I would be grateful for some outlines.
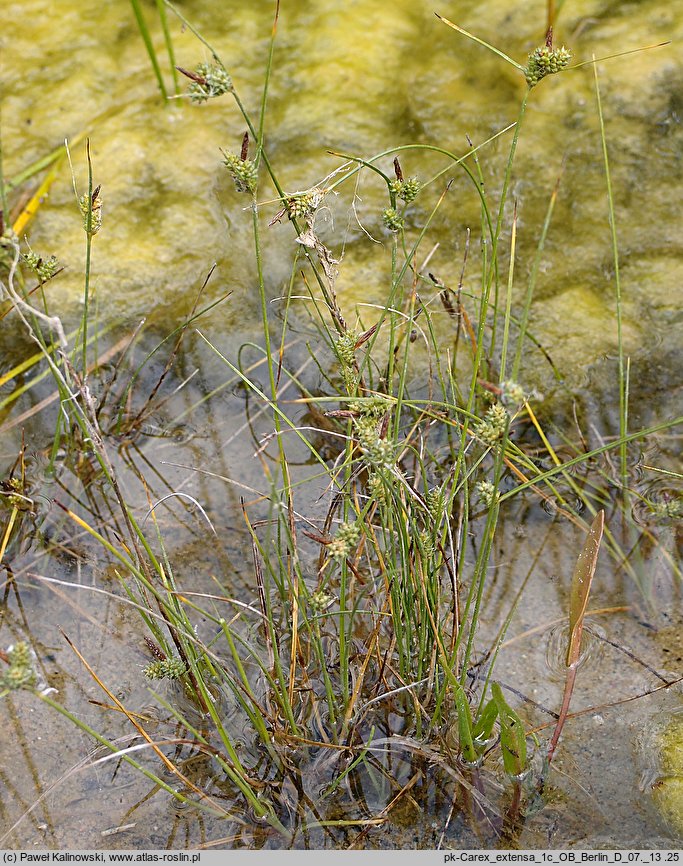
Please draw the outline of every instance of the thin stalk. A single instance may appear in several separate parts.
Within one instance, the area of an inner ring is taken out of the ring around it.
[[[477,336],[477,349],[474,361],[473,374],[467,410],[472,411],[476,394],[476,381],[479,375],[484,348],[484,329],[486,325],[490,294],[493,282],[497,285],[498,259],[498,244],[502,230],[502,226],[516,148],[530,90],[527,88],[521,103],[506,166],[495,229],[492,240],[490,269],[482,294]]]
[[[280,763],[280,759],[273,746],[270,733],[267,729],[265,721],[259,709],[250,684],[241,658],[236,646],[229,626],[225,619],[220,619],[220,625],[229,647],[231,655],[239,674],[243,687],[248,699],[256,709],[252,709],[240,695],[238,698],[248,715],[262,742],[272,758],[276,763]],[[236,695],[238,690],[234,689]]]
[[[547,0],[547,23],[546,30],[548,31],[554,28],[556,17],[557,12],[556,7],[555,0]]]
[[[86,140],[86,147],[88,170],[88,188],[87,209],[85,215],[86,253],[84,285],[84,305],[82,317],[82,374],[85,381],[87,374],[87,355],[89,308],[91,262],[92,256],[93,222],[93,182],[92,165],[89,140]]]
[[[158,13],[163,33],[174,85],[174,92],[177,97],[180,93],[180,85],[178,72],[176,66],[174,48],[168,22],[164,0],[155,0]]]
[[[256,191],[254,193],[252,203],[253,234],[256,256],[261,314],[272,404],[275,409],[278,398],[276,367],[272,353],[268,313],[258,220],[258,207]],[[287,703],[289,709],[293,698],[294,679],[298,641],[300,577],[296,560],[296,543],[292,528],[286,528],[291,556],[288,560],[286,571],[291,594],[292,615],[291,636],[290,685]],[[257,162],[264,154],[264,140],[267,100],[272,69],[280,6],[280,0],[276,0],[275,9],[265,73],[259,117],[259,124],[257,140]],[[283,496],[288,514],[292,515],[293,507],[289,471],[285,452],[279,413],[275,410],[273,417],[283,484],[282,494],[275,494]],[[247,113],[242,109],[243,116],[247,119]]]
[[[164,102],[168,99],[168,95],[152,40],[150,32],[144,17],[141,5],[139,0],[131,0],[131,2],[139,30],[144,43],[153,68],[156,79]]]
[[[338,626],[340,685],[342,697],[342,707],[347,708],[349,697],[349,658],[347,632],[347,621],[350,633],[351,617],[347,616],[348,567],[345,559],[341,564],[340,573]],[[355,448],[352,436],[351,425],[350,421],[347,425],[348,437],[345,449],[345,465],[344,490],[348,490],[351,482],[350,472]],[[346,520],[348,512],[348,497],[344,497],[344,520]]]
[[[683,424],[683,415],[676,418],[633,433],[628,434],[624,437],[613,442],[602,445],[568,460],[563,463],[537,475],[532,478],[501,494],[500,503],[535,485],[542,483],[574,466],[582,463],[594,457],[619,447],[623,442],[627,443],[638,440]]]
[[[529,314],[541,262],[541,258],[550,225],[561,178],[561,172],[556,181],[546,212],[530,275],[519,325],[519,331],[516,350],[511,373],[511,379],[516,382],[518,378],[523,350],[526,337]]]
[[[453,23],[439,14],[435,12],[436,17],[440,19],[444,23],[453,29],[475,42],[485,47],[522,72],[526,69],[499,49],[495,48],[494,46]]]
[[[2,564],[7,546],[18,514],[19,512],[16,506],[13,506],[11,514],[0,544],[0,565]]]
[[[672,43],[670,39],[662,42],[627,50],[596,58],[594,57],[590,60],[586,60],[566,67],[567,70],[574,70],[590,64],[596,64],[608,60],[644,51],[666,46]]]
[[[497,272],[497,259],[498,243],[502,229],[506,201],[512,173],[512,168],[520,131],[525,112],[530,90],[528,87],[521,103],[506,166],[495,228],[492,239],[491,262],[488,275],[482,288],[477,337],[477,343],[466,410],[468,414],[472,415],[477,392],[477,386],[484,349],[484,331],[486,323],[491,286]],[[468,435],[467,425],[463,425],[459,452],[456,464],[458,466],[464,465],[464,456]]]
[[[466,644],[461,661],[460,684],[465,687],[470,659],[477,631],[478,622],[486,581],[486,576],[490,554],[498,519],[499,504],[497,500],[489,509],[480,550],[477,559],[473,578],[474,600]],[[502,459],[498,459],[493,485],[497,489],[501,473]],[[473,595],[469,595],[463,617],[467,618]],[[456,643],[456,654],[459,647]]]
[[[510,258],[508,276],[504,322],[502,343],[499,380],[501,383],[507,379],[506,372],[507,355],[511,317],[512,298],[513,288],[516,245],[517,225],[517,203],[515,202],[512,222],[510,246]]]
[[[145,767],[124,750],[120,749],[112,742],[100,734],[79,717],[75,715],[43,692],[33,692],[38,698],[70,721],[79,729],[90,736],[97,742],[109,749],[112,753],[140,772],[162,790],[164,790],[174,798],[183,802],[189,802],[193,805],[218,817],[226,817],[227,812],[206,806],[201,800],[190,800],[177,791],[173,786],[164,781],[158,776]]]
[[[259,118],[259,126],[257,144],[258,147],[257,160],[263,148],[265,122],[267,101],[270,79],[272,70],[274,50],[280,6],[280,0],[276,0],[276,6],[272,28],[271,36],[264,80]]]
[[[388,353],[387,376],[387,385],[386,389],[389,394],[392,388],[394,374],[396,335],[397,324],[396,315],[393,310],[394,304],[394,289],[397,284],[396,273],[397,275],[397,260],[398,238],[396,234],[393,234],[391,240],[391,280],[390,303],[392,311],[389,317],[389,336]],[[370,348],[366,356],[369,357],[374,345],[374,340],[370,343]],[[400,411],[395,413],[396,425],[399,423]],[[378,326],[376,334],[379,334],[380,329]]]
[[[622,324],[622,302],[618,245],[614,204],[604,119],[598,77],[597,64],[594,64],[594,77],[598,112],[600,127],[600,134],[606,182],[615,282],[618,354],[620,424],[619,428],[620,440],[620,457],[622,485],[625,489],[627,481],[627,459],[626,440],[628,421],[627,391]]]
[[[416,293],[412,291],[411,295],[410,306],[406,323],[405,344],[405,350],[402,368],[399,379],[396,398],[394,430],[394,437],[398,436],[401,415],[407,377],[410,342],[409,335],[415,312]],[[451,184],[447,184],[429,215],[419,236],[409,253],[398,277],[394,277],[393,270],[395,266],[394,256],[392,252],[392,281],[393,289],[388,303],[393,310],[395,303],[395,293],[397,288],[401,283],[411,261],[414,261],[420,241],[425,236],[427,229],[435,217],[449,190]],[[366,357],[369,357],[372,346],[379,333],[378,327]],[[394,354],[394,346],[390,344],[390,365],[393,360]],[[391,392],[391,379],[389,378],[387,384],[387,391]],[[393,313],[391,317],[393,333]]]
[[[3,220],[7,225],[9,222],[9,209],[6,184],[4,179],[3,166],[3,151],[2,138],[0,134],[0,207],[2,211]],[[1,123],[1,112],[0,115],[0,132],[2,128]]]
[[[326,694],[330,725],[336,728],[337,724],[336,711],[336,707],[337,701],[335,697],[332,683],[322,650],[323,644],[318,618],[313,619],[313,631],[315,638],[315,648],[318,652],[322,675]],[[346,707],[348,703],[348,689],[342,698],[342,708]],[[341,686],[344,687],[344,680]],[[335,735],[335,742],[337,738]]]
[[[480,192],[481,207],[480,211],[481,263],[481,283],[482,287],[486,286],[489,279],[489,249],[486,230],[487,226],[491,242],[492,250],[495,250],[494,240],[495,236],[492,226],[491,214],[485,192],[486,187],[479,154],[475,153],[472,158],[476,169],[477,188]],[[491,280],[494,287],[494,296],[492,308],[493,314],[491,328],[490,356],[494,356],[498,313],[498,294],[499,290],[498,277],[498,263],[496,255],[492,255],[491,262],[493,268]],[[481,322],[481,315],[487,316],[489,308],[489,298],[487,303],[480,307],[480,317],[479,322]],[[475,356],[477,340],[475,339],[473,349]],[[472,144],[468,136],[468,144]],[[487,371],[487,378],[491,377]]]

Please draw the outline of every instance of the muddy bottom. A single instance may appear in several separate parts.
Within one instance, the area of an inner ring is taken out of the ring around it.
[[[323,745],[330,731],[324,712],[309,731],[319,745],[285,744],[290,772],[276,778],[250,725],[227,691],[216,695],[227,730],[254,773],[268,782],[287,836],[275,832],[248,811],[211,756],[192,744],[192,734],[169,713],[173,706],[200,728],[206,724],[178,685],[146,680],[141,670],[153,661],[138,612],[125,601],[116,561],[65,515],[62,505],[111,530],[121,518],[89,454],[65,455],[49,470],[49,412],[45,413],[44,447],[26,455],[26,472],[35,509],[22,515],[20,529],[11,542],[2,594],[2,646],[26,639],[36,653],[40,687],[120,748],[140,745],[140,739],[65,642],[65,634],[128,711],[141,714],[163,750],[199,788],[235,814],[232,820],[175,800],[26,691],[11,692],[0,703],[6,735],[3,762],[3,844],[23,848],[305,847],[310,848],[480,848],[515,845],[524,848],[676,847],[681,833],[675,806],[662,805],[662,756],[654,733],[681,709],[682,695],[677,680],[681,662],[679,587],[671,571],[680,541],[681,521],[644,508],[636,493],[645,490],[651,503],[661,487],[645,467],[670,459],[666,441],[652,436],[629,454],[633,508],[625,509],[610,460],[598,461],[573,477],[579,489],[601,492],[611,546],[632,552],[626,565],[603,553],[594,581],[584,640],[585,652],[568,721],[541,798],[536,795],[545,749],[561,703],[569,581],[584,535],[563,511],[572,490],[556,487],[561,503],[528,491],[503,505],[467,687],[475,688],[486,675],[489,654],[522,581],[531,574],[496,661],[495,675],[530,733],[530,771],[521,784],[522,810],[514,811],[515,789],[494,753],[480,768],[466,768],[457,757],[456,718],[416,728],[415,704],[405,694],[385,697],[359,712],[354,736],[365,757],[349,769],[350,756]],[[110,435],[106,442],[128,501],[140,503],[135,517],[150,526],[149,500],[179,589],[187,599],[210,593],[216,614],[233,616],[237,603],[257,611],[259,603],[250,539],[241,511],[240,496],[258,512],[259,496],[268,492],[257,455],[272,422],[233,377],[211,365],[199,342],[188,347],[151,409],[144,405],[165,362],[149,365],[129,400],[130,413],[147,412],[135,435]],[[298,491],[297,514],[322,514],[331,495],[321,482],[310,482]],[[103,369],[93,381],[93,392],[108,395],[101,418],[104,426],[119,401],[111,370]],[[305,448],[291,445],[293,481],[312,474]],[[155,757],[143,749],[139,760],[175,789],[180,785]],[[475,521],[466,563],[475,561],[482,520]],[[197,634],[206,640],[216,631],[210,620],[196,615]],[[315,574],[318,547],[304,542],[301,553]],[[143,334],[135,354],[144,357],[158,340]],[[244,633],[259,643],[257,620],[247,614]],[[358,632],[358,663],[362,662],[363,629]],[[516,435],[520,443],[532,435],[521,427]],[[189,377],[196,364],[203,375]],[[670,484],[660,497],[673,496]]]

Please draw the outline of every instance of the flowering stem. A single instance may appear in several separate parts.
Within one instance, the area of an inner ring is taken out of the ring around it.
[[[605,175],[614,269],[618,355],[620,422],[620,462],[622,485],[626,490],[627,478],[627,444],[626,439],[628,428],[627,376],[623,341],[621,285],[616,220],[603,112],[597,70],[597,65],[594,65],[594,77]]]
[[[82,373],[84,380],[87,374],[87,339],[89,308],[89,294],[93,229],[93,221],[92,200],[93,188],[92,165],[89,138],[86,142],[86,147],[88,170],[88,189],[87,210],[85,214],[86,252],[84,287],[84,301],[82,321]]]
[[[475,42],[485,47],[524,73],[524,67],[515,61],[506,54],[485,41],[467,31],[435,12],[435,15],[444,23],[453,29]]]

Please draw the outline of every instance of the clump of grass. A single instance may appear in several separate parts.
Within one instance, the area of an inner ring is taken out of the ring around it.
[[[143,407],[128,414],[120,411],[103,430],[104,413],[88,391],[89,310],[86,302],[80,338],[81,371],[43,335],[41,325],[56,325],[15,290],[20,255],[14,238],[6,291],[37,342],[58,385],[68,419],[56,433],[90,444],[126,531],[113,538],[67,507],[64,513],[116,563],[123,598],[143,617],[151,659],[142,673],[152,681],[167,679],[177,684],[184,699],[167,707],[237,793],[227,809],[195,785],[102,680],[70,638],[68,643],[117,710],[124,713],[148,748],[183,784],[183,795],[36,687],[25,654],[6,652],[2,688],[26,687],[175,796],[199,795],[199,806],[232,821],[240,797],[242,820],[249,810],[290,841],[300,819],[305,831],[385,822],[390,807],[371,819],[331,817],[305,793],[300,767],[322,758],[325,800],[329,801],[360,770],[396,784],[375,753],[388,742],[434,763],[475,799],[470,816],[500,807],[483,796],[481,767],[499,756],[510,799],[504,821],[492,824],[503,835],[520,822],[531,764],[523,714],[494,678],[494,666],[522,589],[484,660],[476,651],[501,507],[530,487],[542,497],[557,497],[561,511],[585,529],[587,523],[555,487],[559,476],[590,511],[601,515],[599,495],[578,489],[569,469],[654,431],[627,432],[625,366],[620,353],[619,382],[623,422],[617,440],[561,462],[549,440],[524,379],[522,364],[534,284],[558,189],[553,190],[522,308],[513,311],[516,211],[510,230],[510,261],[504,310],[498,304],[509,192],[528,99],[545,76],[565,69],[570,55],[547,40],[523,65],[467,33],[517,68],[527,84],[515,122],[497,135],[512,134],[500,194],[494,202],[482,188],[480,160],[488,141],[459,154],[428,145],[403,145],[369,157],[352,156],[338,175],[303,192],[286,194],[266,151],[267,100],[279,11],[277,6],[258,116],[250,114],[218,53],[197,33],[213,60],[189,73],[189,98],[197,104],[224,94],[233,99],[247,127],[240,153],[224,153],[224,163],[250,213],[263,334],[261,361],[267,372],[266,387],[207,337],[200,336],[271,417],[272,435],[258,446],[267,491],[258,504],[243,504],[242,517],[251,542],[255,604],[222,612],[205,593],[189,594],[174,568],[150,498],[154,535],[145,531],[123,493],[107,449],[109,437],[133,433],[145,419],[169,367]],[[371,171],[386,188],[386,206],[376,215],[387,231],[391,268],[385,303],[373,323],[352,320],[334,291],[338,262],[316,233],[316,216],[325,195],[350,183],[360,171]],[[309,354],[328,390],[314,395],[285,354],[287,318],[296,306],[290,298],[277,351],[269,309],[263,263],[262,204],[258,195],[267,174],[280,197],[272,224],[288,216],[305,266],[304,288],[309,297],[295,312],[310,319],[320,338]],[[450,188],[443,175],[462,170],[479,198],[485,250],[477,296],[472,302],[451,291],[418,266],[418,251]],[[300,515],[287,441],[295,436],[316,467],[308,481],[325,480],[327,492],[318,515]],[[87,244],[85,295],[88,300],[91,240],[99,227],[100,199],[89,163],[88,192],[80,199]],[[281,396],[288,385],[337,446],[331,460]],[[398,153],[405,162],[426,153],[441,155],[447,165],[431,178],[405,177]],[[224,711],[227,701],[251,727],[259,757],[241,752]],[[411,235],[405,218],[414,202],[439,184],[440,193],[420,230]],[[553,466],[541,470],[515,434],[524,423],[537,433]],[[576,662],[587,595],[574,593],[569,668]],[[20,508],[21,482],[15,475],[7,492],[11,511],[1,551],[3,556]],[[296,821],[290,818],[285,782],[304,792]],[[551,758],[568,712],[573,678],[548,750]],[[24,255],[24,264],[45,282],[47,261]],[[458,334],[444,336],[434,311],[443,308]],[[172,359],[189,324],[200,316],[196,305],[178,333]],[[590,575],[595,568],[599,530],[593,521]],[[138,372],[113,402],[126,406]],[[211,624],[209,638],[196,634],[197,617]],[[166,95],[158,65],[148,43],[160,89]],[[468,558],[470,536],[476,536],[476,557]],[[612,539],[612,556],[623,554]],[[170,2],[167,6],[193,30]]]

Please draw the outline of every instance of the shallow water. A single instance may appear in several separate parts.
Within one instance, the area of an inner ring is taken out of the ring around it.
[[[90,136],[96,185],[102,183],[105,225],[94,240],[94,282],[100,321],[119,337],[149,318],[126,363],[130,371],[189,312],[196,292],[216,261],[204,301],[232,292],[199,326],[233,360],[242,342],[259,339],[257,286],[248,213],[221,163],[220,149],[238,153],[245,124],[228,96],[202,106],[162,105],[127,3],[8,3],[1,41],[3,170],[10,179],[69,137]],[[298,2],[283,3],[269,97],[267,148],[288,193],[318,184],[343,162],[328,150],[367,158],[397,144],[432,143],[461,154],[515,120],[524,85],[515,70],[438,22],[427,2]],[[592,68],[588,66],[547,80],[532,93],[516,158],[512,191],[519,213],[514,303],[522,303],[547,202],[561,173],[558,198],[542,260],[529,327],[559,373],[534,349],[524,358],[525,383],[541,392],[559,428],[577,437],[572,401],[583,433],[594,446],[618,431],[614,271]],[[56,479],[44,474],[58,406],[20,422],[18,416],[52,392],[44,381],[3,414],[2,462],[7,476],[26,433],[32,483],[42,505],[35,518],[26,517],[22,546],[8,550],[16,583],[2,590],[0,647],[30,637],[44,676],[66,705],[111,739],[131,734],[126,721],[88,701],[104,699],[59,635],[60,626],[129,706],[145,713],[154,702],[139,671],[146,662],[138,616],[113,597],[46,581],[50,578],[118,593],[113,567],[100,564],[97,546],[68,523],[49,500],[76,502],[103,521],[114,520],[85,467],[60,463]],[[599,67],[615,201],[624,310],[623,346],[631,359],[631,430],[681,415],[682,245],[677,215],[681,181],[683,64],[670,45],[608,61]],[[153,502],[180,490],[201,502],[222,543],[209,542],[205,518],[177,497],[156,510],[181,587],[254,601],[250,543],[239,509],[239,495],[256,498],[266,485],[253,455],[272,426],[201,340],[190,334],[164,393],[180,388],[147,422],[141,437],[115,455],[125,494],[143,518],[148,506],[136,472],[144,472]],[[177,807],[145,779],[111,763],[70,773],[95,745],[24,692],[0,702],[5,730],[0,834],[11,831],[5,843],[23,847],[184,847],[226,838],[223,846],[279,844],[254,828],[236,829]],[[648,790],[659,760],[642,748],[642,732],[681,705],[676,689],[573,719],[565,728],[549,803],[521,832],[520,847],[673,847],[683,830],[661,820]],[[486,649],[539,548],[542,554],[495,674],[544,707],[557,708],[563,687],[547,664],[552,629],[566,611],[567,583],[583,536],[528,494],[504,510],[485,603],[481,652]],[[681,668],[680,589],[671,570],[680,548],[680,524],[635,511],[633,522],[621,521],[615,489],[595,473],[613,468],[600,463],[586,481],[606,489],[608,521],[633,571],[601,558],[591,605],[595,629],[672,679]],[[371,322],[390,285],[389,246],[379,216],[387,203],[377,180],[368,172],[342,186],[320,218],[320,233],[341,262],[337,291],[347,319]],[[377,753],[401,785],[420,772],[414,792],[388,820],[356,840],[357,829],[297,836],[294,845],[397,847],[460,847],[491,843],[488,833],[448,820],[447,782],[428,778],[423,760],[397,741]],[[681,37],[683,17],[673,4],[594,2],[566,2],[556,35],[582,60]],[[467,227],[474,233],[462,291],[468,298],[479,284],[479,201],[466,177],[454,169],[425,189],[408,214],[409,235],[415,237],[451,177],[454,181],[416,256],[443,282],[455,287],[462,269]],[[183,2],[183,14],[217,47],[250,111],[257,113],[272,16],[271,3],[223,3]],[[27,234],[34,251],[57,255],[67,270],[49,285],[49,305],[73,326],[82,304],[84,239],[66,160]],[[437,10],[524,63],[527,53],[543,40],[545,3],[449,3]],[[654,674],[615,647],[606,644],[586,664],[572,709],[597,706],[661,686]],[[266,281],[270,298],[281,299],[292,275],[293,234],[287,222],[267,228],[280,206],[265,184],[262,209]],[[631,486],[654,501],[665,483],[646,466],[680,471],[680,439],[675,429],[635,445],[630,453]],[[393,795],[366,774],[328,811],[357,809],[359,817],[381,810]],[[294,309],[291,363],[311,389],[324,386],[302,347],[314,335],[303,310]],[[510,134],[479,152],[487,190],[498,190],[510,139]],[[10,317],[2,321],[3,370],[34,351]],[[405,173],[427,181],[447,162],[416,149],[400,156]],[[206,57],[206,50],[173,22],[177,62],[189,70]],[[141,406],[162,372],[165,356],[145,368],[133,398]],[[305,789],[312,800],[329,780],[311,755]],[[301,494],[300,512],[321,513],[322,481]],[[82,140],[71,148],[79,192],[88,186]],[[44,177],[43,173],[12,191],[17,207]],[[308,453],[292,444],[290,459],[306,475]],[[541,726],[550,717],[527,704],[525,722]],[[196,760],[196,779],[210,778],[213,769]],[[247,365],[261,359],[254,348],[242,358]]]

